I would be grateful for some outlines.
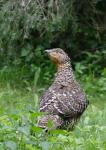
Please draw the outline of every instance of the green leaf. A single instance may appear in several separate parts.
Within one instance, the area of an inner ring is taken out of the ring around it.
[[[22,127],[18,127],[17,131],[18,130],[20,132],[26,134],[24,135],[29,135],[30,133],[30,128],[28,126],[24,126]]]
[[[42,146],[43,150],[49,150],[50,148],[50,143],[46,141],[45,142],[41,142],[40,145]]]
[[[15,142],[13,141],[9,141],[5,142],[5,147],[10,150],[16,150],[17,147]]]
[[[29,54],[30,50],[26,49],[22,49],[21,54],[22,57],[27,56]]]
[[[34,126],[32,126],[31,130],[35,132],[40,132],[40,133],[44,130],[42,128]]]

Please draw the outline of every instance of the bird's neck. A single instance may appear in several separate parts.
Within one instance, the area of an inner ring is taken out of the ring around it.
[[[66,69],[70,69],[71,68],[71,64],[70,63],[66,63],[64,64],[57,64],[57,71],[60,72]]]
[[[60,82],[61,81],[70,82],[75,79],[73,71],[70,63],[65,63],[67,64],[62,64],[57,66],[57,71],[56,78],[56,82],[59,81]]]

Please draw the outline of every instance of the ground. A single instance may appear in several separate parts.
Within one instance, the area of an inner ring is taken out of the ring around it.
[[[91,75],[85,75],[81,80],[81,84],[85,90],[87,94],[90,104],[86,111],[83,115],[74,132],[69,132],[62,130],[58,130],[52,131],[48,134],[44,133],[44,131],[36,126],[37,118],[40,114],[38,111],[38,106],[39,100],[41,93],[45,90],[45,86],[38,86],[34,87],[30,81],[17,78],[14,71],[15,76],[15,80],[13,77],[14,76],[10,77],[5,73],[2,74],[4,75],[0,75],[0,132],[0,150],[8,149],[11,150],[68,150],[106,150],[106,76],[102,75],[101,77],[97,78]],[[82,76],[78,77],[79,78]]]

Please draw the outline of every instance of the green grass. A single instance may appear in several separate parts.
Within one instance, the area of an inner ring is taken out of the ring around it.
[[[87,94],[89,101],[90,99],[90,104],[88,108],[82,117],[76,128],[73,132],[69,132],[62,130],[58,130],[52,131],[48,134],[44,133],[43,129],[38,128],[36,124],[39,116],[38,109],[39,98],[41,94],[44,90],[46,86],[38,86],[37,82],[39,77],[39,69],[35,74],[34,81],[29,81],[29,78],[25,79],[21,78],[27,74],[28,72],[22,68],[20,69],[7,69],[1,71],[0,78],[0,136],[0,150],[55,150],[106,150],[106,75],[104,72],[100,78],[95,78],[92,74],[88,75],[81,75],[77,78],[81,78],[81,83]],[[14,70],[12,74],[12,70]]]

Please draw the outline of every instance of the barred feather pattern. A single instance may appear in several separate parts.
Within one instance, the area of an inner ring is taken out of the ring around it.
[[[59,129],[73,130],[75,125],[78,121],[80,117],[83,113],[87,107],[89,102],[88,101],[84,92],[76,80],[71,66],[69,62],[68,61],[67,65],[63,66],[61,70],[60,68],[57,72],[55,79],[53,83],[43,95],[41,98],[40,105],[40,112],[45,112],[48,114],[41,117],[40,118],[38,122],[38,124],[40,127],[47,128],[48,124],[48,120],[50,119],[52,120],[54,124],[53,129],[56,129],[61,128]]]

